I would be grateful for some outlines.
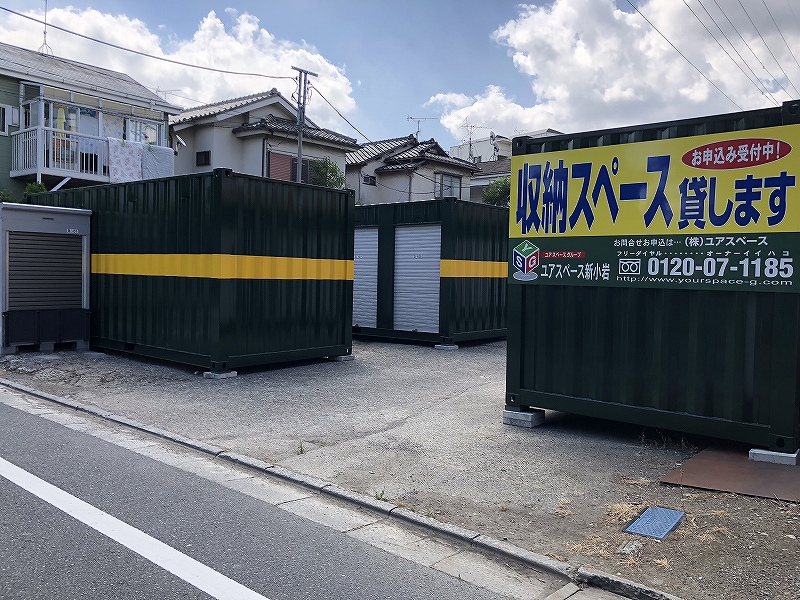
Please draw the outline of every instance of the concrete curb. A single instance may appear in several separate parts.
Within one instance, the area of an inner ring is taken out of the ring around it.
[[[624,596],[633,600],[681,600],[680,598],[639,584],[629,580],[611,575],[607,573],[589,568],[581,567],[577,571],[574,579],[578,583],[591,585]]]
[[[569,564],[524,549],[507,542],[425,516],[405,508],[373,498],[367,495],[342,488],[330,482],[277,465],[271,464],[165,430],[147,425],[76,401],[60,397],[0,378],[0,385],[47,401],[110,421],[208,454],[216,458],[232,462],[319,492],[346,501],[445,535],[464,543],[516,561],[527,566],[565,576],[575,583],[589,585],[635,600],[682,600],[677,597],[598,570],[582,567],[576,568]]]

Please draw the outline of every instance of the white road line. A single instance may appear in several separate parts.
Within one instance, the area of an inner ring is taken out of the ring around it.
[[[238,600],[269,600],[255,592],[139,530],[81,500],[5,460],[0,457],[0,475],[60,510],[126,547],[206,593],[220,600],[234,598]]]

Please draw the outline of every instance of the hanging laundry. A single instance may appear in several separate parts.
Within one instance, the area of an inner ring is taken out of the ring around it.
[[[117,138],[108,137],[109,147],[109,175],[111,183],[118,183],[132,181],[137,181],[142,179],[142,158],[144,145],[140,143],[127,141]]]

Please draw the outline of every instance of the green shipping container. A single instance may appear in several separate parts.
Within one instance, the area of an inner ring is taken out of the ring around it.
[[[354,202],[351,192],[240,175],[220,169],[208,173],[129,183],[89,187],[29,196],[28,203],[91,209],[91,345],[96,348],[123,351],[221,371],[239,367],[351,354]]]
[[[782,452],[795,452],[800,442],[800,279],[795,259],[800,257],[800,102],[789,102],[778,108],[544,138],[517,137],[513,143],[509,264],[507,410],[550,409],[741,442]]]
[[[506,337],[506,251],[508,235],[508,209],[449,198],[435,200],[356,207],[353,327],[354,334],[390,339],[449,344],[465,341]]]

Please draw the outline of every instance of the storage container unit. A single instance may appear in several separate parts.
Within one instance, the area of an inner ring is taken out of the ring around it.
[[[513,142],[509,264],[509,329],[506,408],[511,410],[552,409],[682,432],[708,435],[794,453],[800,440],[800,354],[800,281],[796,259],[800,257],[800,103],[790,102],[778,108],[539,139],[518,136]]]
[[[0,327],[3,354],[15,353],[19,346],[36,346],[42,351],[51,351],[56,343],[74,343],[79,346],[87,346],[89,338],[89,267],[90,211],[32,206],[3,202],[0,206],[1,248],[3,275],[0,279],[0,298],[2,302],[2,323]]]
[[[508,209],[449,198],[436,200],[356,207],[353,327],[354,334],[392,339],[451,344],[461,341],[500,338],[506,335],[505,313],[507,278],[506,250],[508,231]]]
[[[124,351],[222,371],[239,367],[351,354],[354,200],[350,192],[240,175],[220,169],[209,173],[93,187],[30,196],[33,203],[92,209],[92,347]]]

